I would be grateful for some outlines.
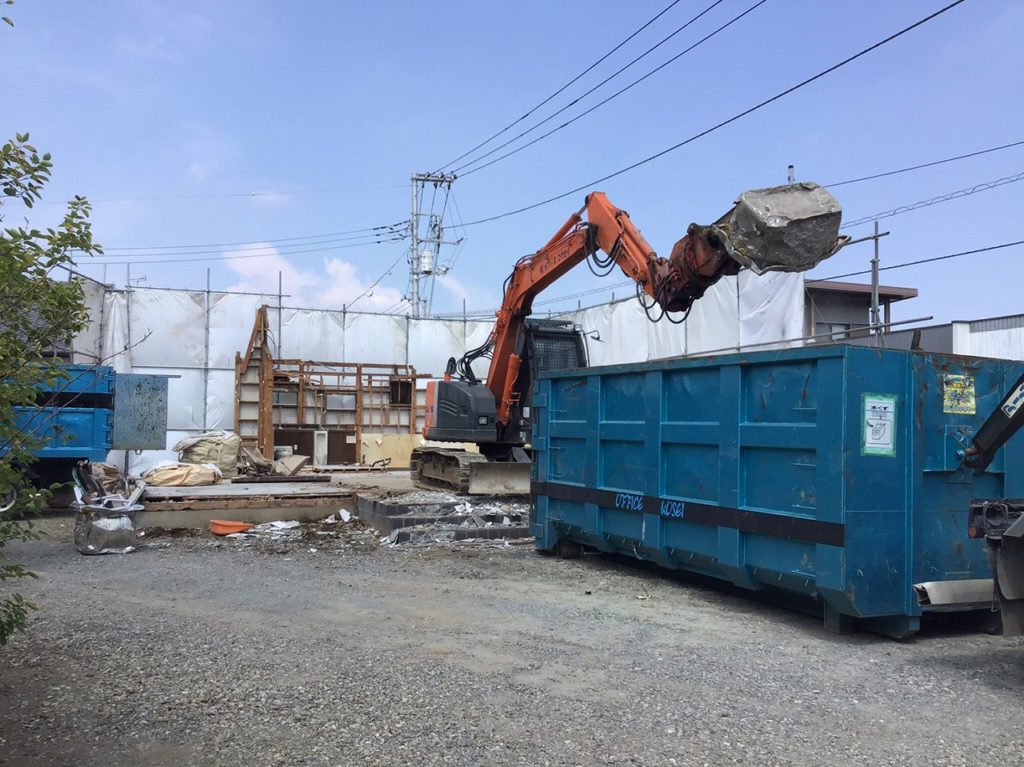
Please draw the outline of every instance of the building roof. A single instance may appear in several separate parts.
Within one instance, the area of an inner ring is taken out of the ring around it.
[[[824,280],[805,280],[805,287],[808,291],[823,292],[838,294],[845,294],[853,296],[870,295],[873,287],[869,284],[854,283]],[[879,285],[879,300],[892,302],[917,297],[919,291],[915,288]]]

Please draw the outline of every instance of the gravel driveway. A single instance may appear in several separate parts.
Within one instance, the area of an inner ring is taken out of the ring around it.
[[[1024,690],[1024,642],[959,630],[932,631],[904,644],[864,634],[830,636],[818,620],[604,557],[563,561],[538,555],[528,546],[378,547],[374,536],[354,534],[314,547],[307,538],[264,547],[200,536],[158,538],[131,556],[82,557],[71,547],[71,522],[46,520],[47,540],[12,547],[12,553],[43,576],[23,591],[40,605],[29,634],[0,649],[0,764],[7,765],[520,765],[1018,765],[1024,763],[1024,742],[1019,721]]]

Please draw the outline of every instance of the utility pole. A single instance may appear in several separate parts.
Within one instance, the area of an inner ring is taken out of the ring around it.
[[[410,272],[409,283],[409,300],[411,307],[411,316],[417,318],[427,315],[430,309],[430,294],[425,298],[424,281],[432,280],[436,275],[447,273],[449,267],[439,265],[438,261],[441,245],[457,244],[443,239],[443,214],[435,214],[432,207],[430,212],[425,214],[421,211],[419,200],[421,191],[429,184],[433,185],[435,190],[444,186],[446,196],[450,191],[451,186],[457,177],[453,174],[443,174],[415,173],[411,176],[412,210],[410,221],[410,237],[411,243],[409,257]],[[421,237],[421,220],[424,215],[428,218],[425,232]]]
[[[880,237],[878,220],[874,224],[873,249],[873,257],[871,261],[871,323],[873,331],[876,336],[876,342],[881,343],[880,326],[879,301],[879,241]]]

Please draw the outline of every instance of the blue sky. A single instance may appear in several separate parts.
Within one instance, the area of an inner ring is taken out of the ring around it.
[[[37,147],[53,153],[56,167],[47,202],[31,214],[32,223],[46,224],[59,213],[59,201],[78,193],[95,200],[95,238],[109,249],[104,261],[133,260],[132,275],[153,286],[203,288],[210,267],[213,287],[276,291],[279,269],[294,305],[327,307],[349,303],[399,258],[400,264],[356,307],[399,311],[407,283],[403,241],[370,246],[340,236],[246,251],[242,245],[194,249],[209,262],[148,263],[137,247],[214,243],[264,243],[395,223],[410,216],[409,174],[437,169],[529,110],[667,5],[669,0],[613,2],[313,2],[104,0],[88,3],[19,1],[7,10],[17,25],[0,31],[7,69],[0,132],[29,131]],[[639,225],[655,249],[666,255],[691,221],[710,223],[745,189],[782,183],[792,162],[799,178],[829,183],[1022,140],[1024,131],[1024,3],[969,0],[935,20],[821,80],[717,132],[600,186]],[[941,0],[914,2],[768,0],[745,18],[594,113],[518,154],[456,181],[447,214],[467,222],[522,207],[587,183],[670,146],[816,73],[945,5]],[[882,265],[1023,239],[1024,182],[1011,184],[883,221]],[[582,201],[583,192],[530,211],[451,233],[466,236],[451,275],[435,287],[435,311],[486,310],[497,306],[502,281],[517,257],[538,248]],[[896,317],[968,318],[1024,312],[1016,276],[1024,249],[1018,248],[884,273],[883,283],[919,288],[921,296],[901,306]],[[955,163],[835,189],[850,220],[1024,171],[1024,146]],[[708,6],[712,0],[681,0],[634,40],[517,128],[528,127],[595,84]],[[551,123],[556,125],[658,65],[752,5],[755,0],[724,0],[698,22]],[[599,281],[582,266],[542,298],[549,299],[621,282],[620,274]],[[867,267],[869,244],[847,249],[814,272],[825,276]],[[596,303],[611,296],[608,290],[544,307]],[[123,284],[125,266],[110,265],[106,278]],[[266,258],[222,259],[245,252],[272,253]],[[82,263],[83,272],[101,277],[104,266]]]

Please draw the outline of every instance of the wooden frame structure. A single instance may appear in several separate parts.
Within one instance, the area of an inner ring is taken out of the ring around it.
[[[373,363],[329,362],[294,359],[275,359],[268,342],[269,326],[266,306],[262,306],[257,312],[246,354],[235,353],[235,430],[245,446],[254,447],[267,458],[272,458],[276,434],[284,430],[293,435],[325,430],[332,437],[343,435],[346,444],[354,443],[354,461],[358,463],[363,433],[415,434],[418,415],[415,368],[411,366]]]

